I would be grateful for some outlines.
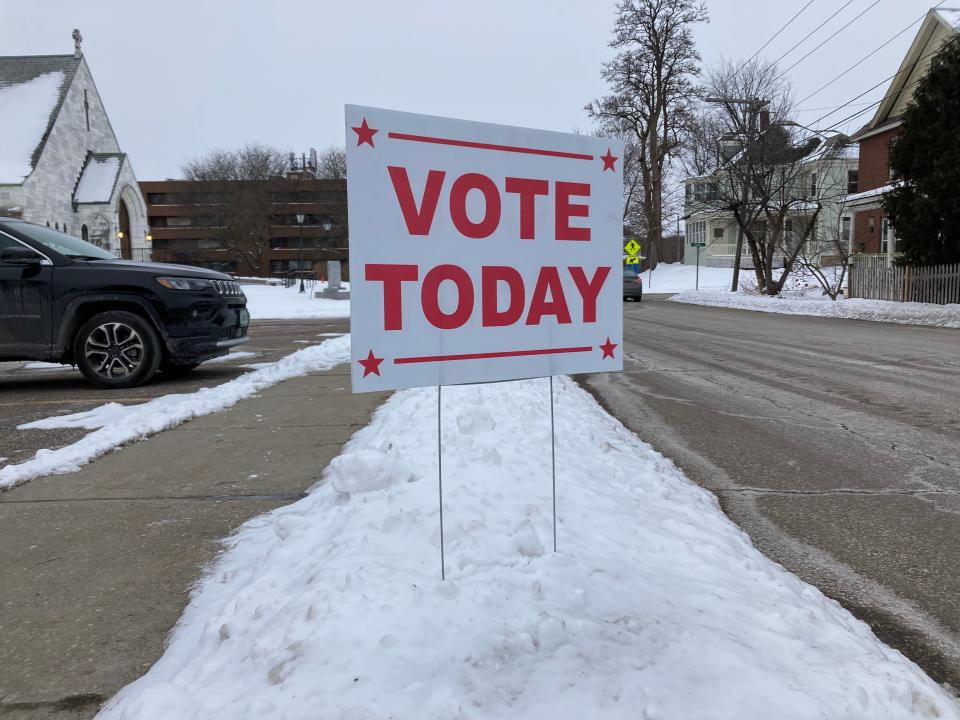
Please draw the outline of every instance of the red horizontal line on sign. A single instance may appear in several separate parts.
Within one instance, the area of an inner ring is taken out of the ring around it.
[[[590,352],[594,349],[591,345],[580,347],[554,348],[474,353],[398,358],[393,359],[394,364],[409,364],[469,360],[545,355]]]
[[[594,156],[585,154],[562,151],[503,145],[471,141],[415,135],[405,133],[389,132],[388,137],[392,139],[472,148],[515,153],[540,155],[582,160],[593,160]]]

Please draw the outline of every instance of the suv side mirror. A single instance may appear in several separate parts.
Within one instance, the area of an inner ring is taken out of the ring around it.
[[[3,248],[0,252],[0,263],[15,265],[27,265],[40,264],[42,257],[34,251],[28,248],[19,246]]]

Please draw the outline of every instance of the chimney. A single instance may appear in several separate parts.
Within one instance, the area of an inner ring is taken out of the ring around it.
[[[769,128],[770,122],[770,112],[767,110],[761,110],[759,113],[759,128],[760,132],[764,132]]]
[[[74,29],[72,33],[72,38],[74,41],[74,57],[79,58],[82,56],[82,52],[81,45],[83,39],[79,29]]]

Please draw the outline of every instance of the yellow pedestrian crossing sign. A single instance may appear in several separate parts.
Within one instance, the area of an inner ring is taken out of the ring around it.
[[[625,258],[625,265],[640,265],[640,257],[633,255],[631,255]]]
[[[634,239],[630,239],[624,246],[624,250],[628,256],[636,256],[638,251],[641,247],[639,243]],[[636,263],[627,263],[630,264],[638,264]]]

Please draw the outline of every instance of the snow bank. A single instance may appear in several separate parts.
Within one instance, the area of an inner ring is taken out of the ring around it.
[[[350,316],[350,300],[337,300],[313,297],[313,292],[298,293],[298,285],[288,288],[266,285],[243,285],[243,291],[249,301],[247,306],[252,319],[267,319],[344,318]],[[316,283],[314,291],[324,288],[326,283]]]
[[[0,127],[2,134],[0,145],[0,184],[20,184],[32,172],[31,157],[42,139],[59,96],[60,88],[66,75],[60,71],[46,73],[26,82],[0,88]]]
[[[641,273],[644,286],[644,292],[656,293],[679,292],[687,290],[693,290],[696,286],[696,266],[679,263],[668,264],[659,263],[652,273],[646,272]],[[699,288],[704,289],[711,289],[728,290],[731,286],[733,269],[729,268],[706,267],[702,265],[699,269]]]
[[[357,433],[305,499],[247,522],[199,583],[159,662],[106,705],[100,720],[380,719],[609,718],[762,720],[960,718],[950,698],[912,663],[877,640],[865,624],[758,552],[720,510],[714,497],[686,479],[673,465],[603,412],[591,397],[567,379],[559,379],[557,402],[559,554],[552,553],[548,382],[541,380],[443,389],[446,582],[440,582],[436,452],[436,390],[426,389],[398,392],[377,411],[370,425]]]
[[[854,298],[831,301],[827,298],[789,298],[747,295],[742,293],[718,292],[686,292],[671,297],[669,301],[783,314],[841,318],[951,328],[960,328],[960,304],[942,305],[922,303],[904,303]]]
[[[41,476],[74,472],[90,461],[127,443],[178,425],[192,418],[217,412],[283,380],[317,371],[327,370],[338,364],[349,361],[349,335],[303,349],[233,380],[211,388],[203,388],[192,393],[161,396],[140,405],[128,406],[111,403],[88,411],[51,418],[24,425],[20,429],[47,429],[67,427],[99,428],[73,444],[55,450],[41,449],[27,462],[0,468],[0,491]]]

